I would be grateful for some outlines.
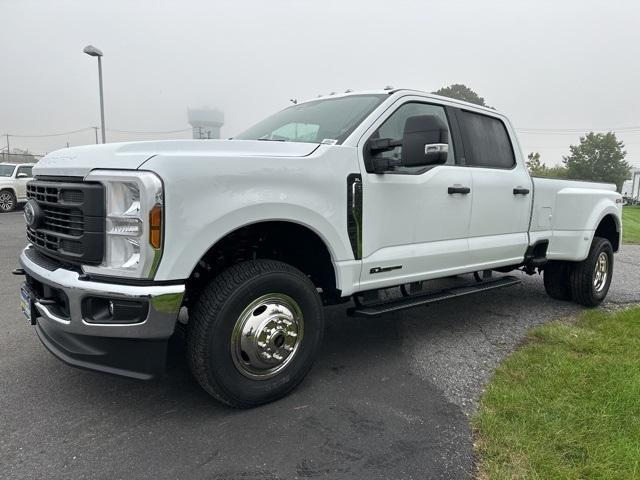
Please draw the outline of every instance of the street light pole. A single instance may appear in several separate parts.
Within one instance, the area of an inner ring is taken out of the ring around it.
[[[102,51],[92,45],[88,45],[82,51],[87,54],[98,58],[99,87],[100,100],[101,122],[102,144],[106,143],[104,112],[103,87],[101,59],[103,55]]]
[[[102,69],[101,60],[102,56],[100,55],[98,58],[99,82],[100,100],[101,120],[101,124],[102,144],[106,143],[105,130],[104,109],[103,88]]]

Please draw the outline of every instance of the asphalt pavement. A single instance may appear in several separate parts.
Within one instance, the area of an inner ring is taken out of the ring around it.
[[[522,275],[521,285],[372,319],[356,319],[345,316],[346,305],[327,309],[327,329],[322,353],[304,383],[285,400],[244,412],[222,406],[203,392],[191,377],[178,343],[172,349],[165,377],[151,382],[141,382],[70,368],[46,352],[19,311],[18,289],[21,279],[10,274],[25,241],[21,213],[0,214],[0,479],[132,479],[136,478],[179,479],[261,480],[322,478],[351,479],[466,479],[473,475],[472,441],[468,418],[494,368],[521,341],[528,328],[554,318],[576,314],[581,307],[547,298],[540,277]],[[606,306],[640,303],[640,247],[626,246],[616,260],[614,279]]]

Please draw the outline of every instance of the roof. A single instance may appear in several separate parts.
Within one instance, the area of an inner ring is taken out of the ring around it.
[[[449,102],[457,104],[461,107],[465,107],[474,109],[483,110],[493,115],[499,114],[499,111],[490,107],[479,105],[449,97],[442,96],[416,89],[400,88],[397,89],[387,88],[385,89],[350,91],[348,90],[342,93],[333,93],[312,98],[299,102],[300,104],[317,100],[332,98],[337,98],[356,95],[393,95],[399,93],[403,93],[406,95],[414,94],[420,96],[444,102]]]

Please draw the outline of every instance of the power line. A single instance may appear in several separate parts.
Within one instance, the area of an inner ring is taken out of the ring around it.
[[[532,135],[582,135],[590,132],[601,133],[612,132],[620,134],[627,133],[625,134],[640,133],[640,127],[629,126],[629,127],[598,129],[589,128],[585,129],[534,129],[524,128],[516,129],[517,133]]]
[[[68,135],[85,131],[92,129],[94,127],[87,127],[71,131],[56,133],[47,134],[27,135],[9,134],[5,134],[6,136],[20,138],[39,138],[43,137],[62,136]]]
[[[178,133],[187,132],[192,130],[190,127],[185,129],[174,130],[160,131],[134,131],[114,129],[106,129],[109,131],[118,133],[137,134],[165,134]]]
[[[6,136],[18,138],[38,138],[59,136],[63,136],[92,130],[97,127],[86,127],[70,131],[44,134],[33,134],[29,135],[19,134],[2,134]],[[135,134],[164,134],[179,133],[191,131],[191,128],[161,131],[137,131],[113,129],[106,129],[109,131],[118,133]]]

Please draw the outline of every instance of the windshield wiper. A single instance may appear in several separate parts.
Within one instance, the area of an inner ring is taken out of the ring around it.
[[[280,142],[284,142],[287,140],[282,139],[266,138],[259,138],[256,140],[261,141],[269,141]]]

